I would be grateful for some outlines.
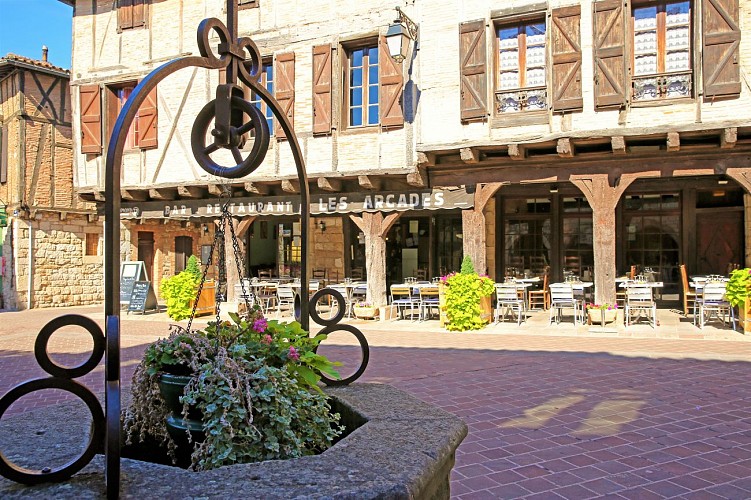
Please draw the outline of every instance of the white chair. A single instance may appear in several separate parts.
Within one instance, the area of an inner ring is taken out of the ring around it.
[[[734,310],[725,297],[727,283],[709,282],[704,285],[700,298],[697,298],[695,302],[695,310],[698,303],[698,313],[699,327],[703,329],[706,322],[714,316],[722,321],[723,325],[726,323],[726,317],[730,320],[734,331],[735,329],[735,321]],[[696,321],[697,315],[695,311],[694,316]]]
[[[521,324],[525,310],[525,304],[523,299],[518,296],[516,284],[502,284],[498,283],[495,285],[496,297],[495,322],[500,322],[502,316],[504,320],[508,311],[512,313],[512,320],[515,312],[518,325]]]
[[[292,311],[294,309],[294,305],[295,293],[293,289],[290,285],[278,285],[276,290],[277,306],[277,314],[281,316],[281,311],[283,306],[287,306],[288,309]]]
[[[437,314],[440,315],[439,302],[439,290],[438,286],[424,285],[419,288],[419,301],[420,319],[423,320],[430,318],[430,312],[433,308]]]
[[[549,285],[550,291],[550,302],[549,325],[554,321],[559,324],[561,318],[563,309],[571,308],[573,311],[574,323],[576,326],[579,322],[580,311],[579,310],[579,302],[574,296],[573,286],[569,283],[554,283]]]
[[[636,314],[637,317],[645,315],[654,329],[656,325],[656,303],[653,297],[653,291],[650,285],[639,283],[629,283],[626,288],[625,322],[627,327],[632,323],[632,314]]]
[[[345,286],[337,285],[332,285],[327,287],[340,293],[344,299],[345,305],[345,317],[352,317],[352,298],[350,293],[351,288]],[[338,304],[335,301],[334,304]]]

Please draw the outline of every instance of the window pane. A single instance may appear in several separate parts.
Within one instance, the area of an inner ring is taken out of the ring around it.
[[[634,31],[649,30],[654,30],[657,26],[657,6],[652,7],[638,8],[634,9]]]
[[[352,53],[351,62],[351,66],[354,67],[361,67],[363,63],[363,50],[361,49],[357,49],[359,50],[354,50]]]
[[[350,111],[350,126],[362,126],[362,108],[352,108]]]
[[[525,30],[527,37],[527,46],[532,45],[543,44],[544,46],[545,40],[545,23],[539,23],[526,26]]]
[[[376,47],[372,47],[368,49],[368,53],[369,63],[372,65],[377,65],[378,63],[378,48]]]
[[[362,70],[363,69],[360,68],[356,69],[352,69],[350,73],[350,85],[353,87],[358,87],[362,85]]]
[[[373,125],[373,124],[377,124],[379,120],[379,108],[377,104],[375,105],[368,106],[368,124]]]
[[[379,79],[378,80],[378,75],[377,66],[373,67],[372,66],[370,72],[369,70],[368,79],[368,83],[371,84],[377,84]]]
[[[350,89],[350,105],[354,107],[356,106],[360,106],[363,104],[362,97],[362,88],[361,87],[357,88]]]
[[[378,86],[369,86],[368,93],[368,103],[372,105],[373,104],[378,104],[379,100],[379,90]]]

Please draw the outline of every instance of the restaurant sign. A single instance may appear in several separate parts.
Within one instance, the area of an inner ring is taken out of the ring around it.
[[[322,215],[384,211],[382,212],[417,210],[464,209],[473,207],[475,197],[463,188],[448,188],[446,189],[418,190],[403,192],[322,194],[311,195],[310,213],[314,215]],[[174,200],[176,201],[126,202],[121,203],[121,219],[185,219],[193,217],[219,217],[221,210],[221,203],[211,200]],[[230,203],[230,212],[236,216],[260,216],[264,215],[283,216],[300,214],[300,196],[271,196],[269,197],[245,197],[233,198]]]

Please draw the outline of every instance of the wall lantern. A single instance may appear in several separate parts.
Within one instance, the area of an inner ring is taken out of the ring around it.
[[[318,223],[318,225],[321,231],[324,232],[326,231],[326,224],[324,220],[319,220]]]
[[[386,39],[390,55],[397,63],[401,63],[407,57],[411,40],[417,41],[418,26],[407,16],[403,12],[398,6],[396,9],[398,16],[389,27],[386,34]]]
[[[558,186],[556,184],[552,184],[549,190],[550,193],[558,193]]]

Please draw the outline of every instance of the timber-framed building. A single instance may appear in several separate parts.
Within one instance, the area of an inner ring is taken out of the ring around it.
[[[399,6],[420,28],[409,57],[400,63],[390,57],[383,38],[394,16],[393,3],[331,1],[299,12],[296,2],[239,1],[239,35],[252,37],[264,56],[261,80],[283,105],[300,140],[312,185],[311,268],[323,269],[331,279],[367,275],[373,300],[385,301],[386,286],[414,275],[433,277],[458,269],[463,254],[472,255],[476,268],[499,280],[509,272],[538,274],[548,266],[555,280],[569,271],[594,280],[597,301],[614,301],[616,276],[635,266],[654,269],[665,284],[664,295],[679,297],[681,263],[692,273],[725,273],[730,266],[749,263],[748,196],[751,189],[751,91],[747,76],[751,70],[751,34],[742,29],[751,22],[751,4],[739,0],[411,1]],[[222,183],[197,169],[188,144],[195,113],[210,99],[222,73],[191,68],[168,78],[141,109],[124,157],[123,198],[124,258],[145,260],[154,282],[181,269],[188,254],[199,254],[211,240]],[[74,5],[72,78],[74,150],[78,194],[88,201],[103,200],[105,143],[121,105],[139,79],[167,60],[196,52],[194,32],[203,17],[223,17],[224,0],[63,0]],[[245,265],[250,274],[295,275],[299,254],[298,188],[290,150],[272,115],[267,115],[273,135],[270,151],[261,169],[231,185],[239,230],[248,255]]]

